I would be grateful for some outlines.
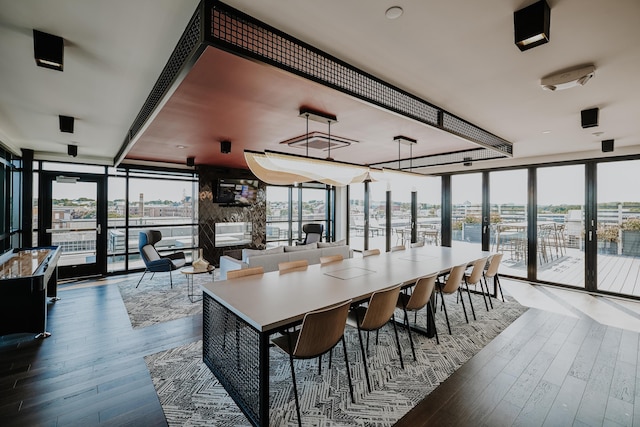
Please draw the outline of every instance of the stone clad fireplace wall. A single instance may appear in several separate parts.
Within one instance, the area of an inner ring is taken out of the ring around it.
[[[238,169],[219,168],[208,166],[197,166],[199,176],[198,211],[199,222],[198,233],[199,246],[203,251],[204,258],[212,264],[218,266],[220,257],[225,254],[236,255],[244,248],[264,248],[266,244],[266,185],[260,181],[257,200],[254,204],[245,207],[225,206],[214,203],[215,182],[219,179],[257,179],[248,170]],[[215,235],[216,223],[235,223],[241,223],[249,222],[251,226],[250,243],[239,246],[231,246],[215,247]]]

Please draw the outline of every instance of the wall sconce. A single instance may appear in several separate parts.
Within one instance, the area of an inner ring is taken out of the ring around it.
[[[34,53],[36,64],[39,66],[56,70],[63,71],[64,42],[62,37],[56,36],[33,29],[34,45]]]
[[[514,23],[515,43],[521,51],[524,51],[548,42],[549,41],[550,19],[550,8],[545,0],[541,0],[515,12],[514,13]]]

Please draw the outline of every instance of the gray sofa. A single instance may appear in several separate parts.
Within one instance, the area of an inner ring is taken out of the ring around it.
[[[225,255],[220,258],[219,276],[220,280],[226,280],[228,271],[242,269],[250,267],[262,266],[266,272],[278,271],[278,263],[306,259],[310,265],[320,263],[320,257],[340,254],[345,258],[351,258],[354,252],[342,241],[329,243],[320,242],[299,246],[282,246],[265,250],[258,250],[244,249],[242,252],[242,261]]]

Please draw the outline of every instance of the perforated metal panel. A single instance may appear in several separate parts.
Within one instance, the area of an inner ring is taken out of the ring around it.
[[[203,361],[215,375],[239,407],[255,425],[260,424],[261,407],[260,392],[260,334],[206,293],[204,293],[203,306]],[[268,425],[268,420],[262,420],[263,425]]]

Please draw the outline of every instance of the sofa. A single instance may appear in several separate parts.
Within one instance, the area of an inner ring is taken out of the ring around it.
[[[306,259],[310,265],[320,263],[320,257],[340,254],[345,258],[352,258],[353,252],[344,240],[336,242],[316,242],[307,245],[291,246],[280,246],[275,248],[262,250],[246,249],[242,249],[242,260],[227,256],[220,257],[219,270],[219,276],[220,280],[226,280],[228,271],[241,269],[252,267],[262,266],[265,272],[278,271],[278,263]]]

